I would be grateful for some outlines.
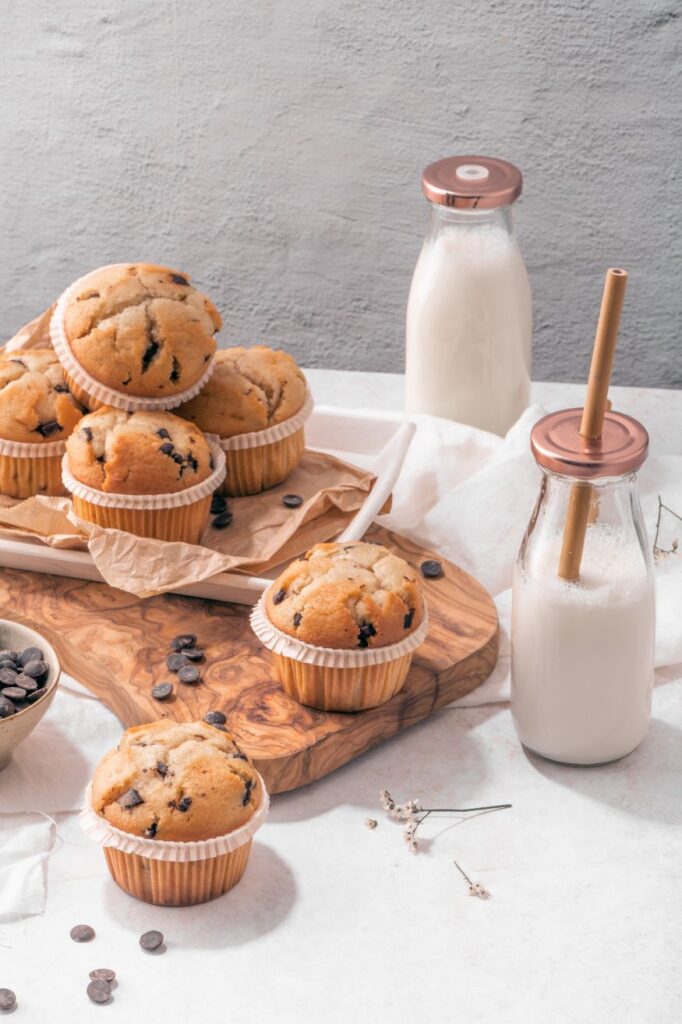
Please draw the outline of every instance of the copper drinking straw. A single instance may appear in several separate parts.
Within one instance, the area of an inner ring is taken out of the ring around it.
[[[600,312],[593,350],[586,395],[579,434],[586,439],[595,440],[600,439],[608,398],[608,393],[623,302],[627,281],[627,271],[611,268],[607,270]],[[573,582],[579,578],[587,524],[589,519],[592,499],[592,486],[583,482],[572,485],[569,497],[558,572],[559,576]]]

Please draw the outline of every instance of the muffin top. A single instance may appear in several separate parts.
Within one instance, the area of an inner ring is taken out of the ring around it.
[[[73,476],[86,485],[101,491],[123,494],[167,494],[182,491],[208,478],[215,468],[208,443],[198,427],[168,412],[126,411],[105,407],[83,417],[78,428],[67,441],[68,467]]]
[[[217,352],[213,374],[198,396],[181,406],[179,410],[181,415],[195,422],[205,430],[225,438],[249,432],[262,430],[286,420],[298,413],[304,404],[307,388],[305,376],[288,353],[263,346],[255,346],[251,348],[236,347]]]
[[[221,325],[221,319],[211,300],[190,285],[188,276],[165,267],[139,263],[99,271],[90,275],[87,284],[72,296],[65,309],[64,326],[69,345],[76,360],[97,381],[121,393],[141,397],[173,396],[189,388],[200,379],[216,347],[214,335]]]
[[[402,559],[380,545],[363,542],[317,544],[302,558],[292,562],[267,591],[266,609],[269,619],[279,630],[308,644],[335,649],[382,647],[403,640],[421,623],[424,611],[420,582],[414,570]]]
[[[83,411],[71,394],[65,380],[63,370],[54,351],[50,349],[34,349],[0,355],[0,438],[19,442],[38,443],[61,440],[67,438],[83,415]]]
[[[262,801],[262,787],[256,770],[223,727],[211,726],[202,721],[187,723],[161,720],[127,729],[116,749],[108,752],[96,767],[92,784],[92,804],[94,811],[120,830],[143,837],[174,841],[196,841],[224,835],[244,825],[252,816]]]

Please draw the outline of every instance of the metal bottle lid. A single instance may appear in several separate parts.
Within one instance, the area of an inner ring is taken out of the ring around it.
[[[638,470],[648,454],[649,436],[643,425],[627,415],[609,411],[605,413],[601,438],[594,440],[582,437],[579,433],[583,410],[576,408],[552,413],[539,420],[531,430],[531,451],[540,466],[553,472],[578,479],[589,479],[601,477],[626,475]]]
[[[489,209],[508,205],[515,201],[522,192],[522,172],[511,163],[500,159],[482,156],[456,156],[442,159],[427,166],[422,175],[422,189],[427,199],[434,203],[462,209]]]

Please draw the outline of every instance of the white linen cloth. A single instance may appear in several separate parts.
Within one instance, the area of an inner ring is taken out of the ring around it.
[[[417,431],[395,490],[392,512],[378,521],[430,547],[476,576],[494,596],[500,617],[501,638],[499,662],[489,680],[458,704],[470,706],[509,699],[509,635],[512,567],[536,497],[540,476],[529,449],[529,428],[546,411],[538,405],[528,410],[504,439],[454,423],[429,417],[417,417]],[[44,811],[50,814],[78,811],[85,787],[100,756],[117,743],[121,727],[112,714],[93,696],[66,676],[48,714],[31,736],[18,748],[13,763],[0,774],[0,913],[25,916],[42,911],[45,897],[44,882],[46,862],[54,839],[54,825],[31,811]],[[682,556],[671,555],[657,566],[657,630],[656,663],[660,668],[682,662]],[[658,494],[669,507],[682,510],[682,457],[652,455],[640,473],[640,491],[651,543],[658,511]],[[665,547],[675,535],[672,519]]]

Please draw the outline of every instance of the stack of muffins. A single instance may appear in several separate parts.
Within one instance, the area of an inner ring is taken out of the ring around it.
[[[215,335],[222,323],[213,301],[193,287],[188,276],[165,267],[137,263],[100,268],[77,281],[61,295],[50,323],[53,349],[0,354],[0,492],[15,498],[71,493],[77,516],[89,522],[163,540],[198,543],[207,525],[213,493],[233,496],[258,493],[283,482],[300,461],[304,445],[304,424],[313,407],[305,378],[290,355],[261,346],[216,351]]]

